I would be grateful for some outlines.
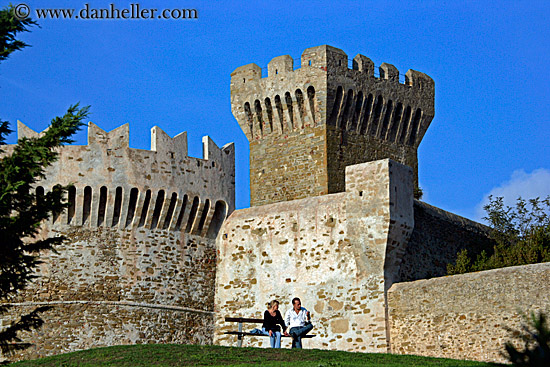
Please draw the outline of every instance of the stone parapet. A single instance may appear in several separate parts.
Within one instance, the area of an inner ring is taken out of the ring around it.
[[[411,282],[394,284],[388,293],[388,305],[392,353],[485,361],[490,362],[507,362],[501,354],[504,350],[504,342],[513,340],[511,330],[520,330],[525,321],[522,315],[527,315],[532,311],[550,313],[550,262],[532,265],[518,266]]]
[[[72,185],[68,193],[69,209],[51,219],[53,225],[69,224],[78,226],[156,229],[182,230],[197,235],[215,238],[224,217],[235,208],[235,179],[234,146],[231,142],[220,149],[207,135],[203,139],[203,158],[188,157],[187,136],[186,131],[172,138],[158,127],[151,128],[151,150],[134,149],[129,147],[129,128],[128,123],[108,133],[90,122],[88,126],[88,145],[68,145],[60,148],[58,161],[46,169],[45,178],[36,183],[36,190],[39,195],[52,190],[55,185]],[[19,138],[41,136],[19,122],[18,127]],[[15,146],[7,146],[7,153]]]

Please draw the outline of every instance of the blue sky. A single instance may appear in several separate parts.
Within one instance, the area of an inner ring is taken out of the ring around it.
[[[264,68],[273,57],[288,54],[297,59],[305,48],[327,44],[343,49],[351,58],[360,53],[372,59],[377,66],[384,62],[394,64],[403,74],[410,68],[429,74],[436,83],[436,115],[419,148],[419,181],[428,203],[470,218],[479,218],[481,206],[488,194],[505,195],[510,203],[519,195],[528,197],[550,195],[550,1],[436,1],[414,2],[368,1],[358,2],[306,1],[282,2],[192,1],[162,2],[157,0],[138,2],[142,8],[195,8],[200,16],[194,20],[123,20],[39,19],[40,27],[19,37],[33,46],[14,54],[0,65],[0,119],[11,121],[13,129],[18,119],[36,130],[43,130],[54,116],[63,114],[69,105],[77,102],[91,106],[90,120],[107,131],[126,123],[130,123],[131,147],[149,149],[150,128],[157,125],[172,136],[187,130],[190,156],[201,157],[201,137],[208,134],[220,146],[233,141],[236,145],[237,209],[249,206],[248,143],[231,113],[229,84],[231,72],[238,67],[253,62]],[[86,1],[25,1],[32,11],[40,7],[84,9]],[[88,2],[90,8],[109,8],[109,1]],[[77,135],[77,144],[86,144],[86,134],[84,130]],[[111,2],[119,9],[130,8],[130,2]],[[13,134],[8,142],[16,142]]]

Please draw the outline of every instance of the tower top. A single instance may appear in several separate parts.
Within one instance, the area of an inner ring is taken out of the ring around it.
[[[306,92],[311,99],[322,88],[335,88],[335,95],[328,98],[325,102],[329,104],[320,116],[287,116],[291,120],[309,119],[310,121],[300,121],[296,127],[293,120],[288,128],[299,128],[306,124],[337,123],[336,109],[344,112],[346,105],[341,99],[346,92],[352,91],[357,98],[362,89],[371,89],[381,95],[386,93],[393,94],[392,104],[397,106],[397,99],[402,99],[401,104],[407,103],[415,111],[419,108],[423,115],[424,124],[408,139],[412,145],[418,146],[434,114],[434,103],[435,87],[433,79],[421,72],[409,68],[404,75],[403,82],[400,81],[400,73],[394,65],[383,62],[377,69],[369,57],[357,54],[351,61],[343,50],[327,45],[323,45],[303,50],[299,66],[295,67],[293,58],[288,55],[279,56],[272,59],[267,65],[267,75],[262,75],[262,69],[254,63],[242,66],[234,70],[231,76],[231,95],[233,112],[249,141],[255,139],[260,139],[265,135],[276,131],[283,132],[286,127],[278,120],[280,126],[272,126],[277,118],[281,121],[284,117],[273,114],[273,104],[280,100],[282,109],[292,101],[288,97],[299,103]],[[364,116],[354,116],[347,110],[349,116],[340,116],[338,123],[348,130],[367,130],[368,121],[352,121]],[[370,134],[385,139],[380,133],[387,133],[383,127],[381,131],[374,131]],[[263,119],[261,115],[267,113],[267,119]],[[361,97],[366,98],[367,94],[362,93]],[[307,110],[307,106],[297,107]],[[392,98],[388,95],[386,102]],[[342,88],[339,94],[338,87]]]
[[[385,158],[390,158],[412,167],[417,181],[417,148],[434,116],[435,85],[433,79],[421,72],[409,69],[402,80],[396,66],[384,62],[377,69],[369,58],[360,54],[349,60],[346,52],[331,46],[323,45],[306,49],[302,54],[299,67],[295,68],[293,59],[289,55],[277,56],[268,63],[266,76],[258,65],[250,64],[239,67],[231,75],[231,97],[232,111],[250,143],[251,157],[251,205],[344,191],[345,166]]]
[[[343,50],[327,45],[321,45],[304,50],[300,59],[300,65],[294,66],[294,59],[289,55],[284,55],[273,58],[268,64],[267,69],[267,75],[262,75],[262,69],[254,63],[242,66],[234,70],[231,75],[233,84],[233,78],[244,78],[243,83],[247,81],[293,72],[297,69],[310,67],[322,70],[328,74],[333,73],[341,73],[350,70],[373,77],[375,77],[375,64],[367,57],[358,53],[351,61],[351,68],[348,67],[350,60],[347,55]],[[410,69],[405,74],[405,80],[403,84],[410,86],[415,86],[421,88],[434,88],[434,82],[430,77],[423,73]],[[380,79],[399,81],[399,72],[393,65],[386,63],[382,63],[378,69],[379,73],[376,77]]]

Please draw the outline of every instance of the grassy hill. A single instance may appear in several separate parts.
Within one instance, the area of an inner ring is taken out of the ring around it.
[[[245,366],[260,365],[265,366],[330,367],[359,366],[366,367],[373,366],[396,367],[429,366],[461,367],[472,366],[499,366],[494,364],[446,359],[385,354],[372,354],[319,350],[301,350],[223,347],[215,346],[149,344],[145,345],[118,346],[92,349],[29,361],[14,363],[9,366],[18,367],[57,366],[137,366]]]

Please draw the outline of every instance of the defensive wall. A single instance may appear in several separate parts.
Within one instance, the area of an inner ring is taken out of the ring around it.
[[[413,228],[413,174],[412,169],[388,159],[347,167],[346,192],[272,204],[235,211],[224,223],[218,239],[218,259],[215,302],[216,320],[215,342],[222,345],[234,345],[236,337],[220,334],[235,327],[223,321],[225,315],[263,317],[266,303],[272,299],[280,299],[282,312],[290,307],[289,300],[298,295],[314,315],[316,338],[307,341],[307,348],[332,349],[371,352],[386,352],[388,347],[385,318],[385,291],[395,271],[394,267]],[[266,338],[246,338],[244,346],[260,346],[270,344]]]
[[[435,83],[429,76],[414,70],[407,70],[404,83],[399,81],[399,72],[392,64],[384,63],[378,68],[379,75],[375,76],[374,62],[360,54],[352,59],[352,68],[348,68],[348,56],[340,49],[325,45],[306,49],[302,54],[299,68],[294,68],[294,60],[288,55],[276,57],[267,66],[267,76],[262,75],[262,69],[255,64],[240,66],[231,75],[231,110],[250,143],[251,206],[345,191],[345,166],[387,158],[400,162],[413,168],[414,182],[418,183],[417,149],[434,116]]]
[[[391,337],[391,352],[396,353],[485,361],[507,362],[503,355],[505,341],[512,341],[512,330],[519,331],[526,322],[525,317],[532,311],[550,313],[550,262],[491,270],[487,271],[394,284],[388,292],[388,306]],[[518,343],[517,347],[523,347],[523,343]]]
[[[234,146],[230,143],[219,149],[209,137],[203,137],[203,158],[188,157],[186,132],[172,138],[155,126],[151,132],[151,151],[129,148],[128,124],[107,133],[90,122],[88,129],[88,144],[83,146],[70,145],[59,148],[59,160],[46,170],[46,178],[36,184],[37,199],[58,185],[73,185],[68,192],[69,207],[41,227],[41,238],[64,234],[68,241],[43,255],[37,279],[22,293],[12,300],[9,316],[0,322],[5,326],[18,315],[39,305],[48,305],[54,308],[43,314],[44,327],[22,337],[35,345],[17,355],[16,359],[33,358],[94,347],[138,343],[212,343],[214,288],[216,259],[215,238],[226,216],[234,210]],[[18,127],[19,137],[34,137],[40,135],[20,123]]]
[[[267,76],[256,63],[239,67],[231,75],[231,103],[233,113],[250,143],[251,208],[234,212],[226,221],[217,240],[218,253],[216,283],[216,343],[233,346],[236,337],[222,334],[235,327],[223,321],[225,316],[262,317],[266,302],[274,298],[281,300],[283,311],[291,307],[290,300],[297,295],[314,314],[316,338],[307,341],[309,347],[355,351],[382,352],[393,350],[387,291],[394,283],[443,276],[462,248],[474,254],[494,246],[487,227],[413,199],[413,190],[418,180],[417,149],[434,115],[435,85],[430,77],[418,71],[408,70],[402,83],[397,69],[392,64],[382,63],[376,76],[373,62],[362,54],[354,57],[349,68],[347,54],[336,48],[325,45],[306,49],[302,54],[299,67],[294,67],[294,60],[288,55],[276,57],[267,65]],[[245,338],[245,346],[267,346],[266,338]]]
[[[476,254],[482,251],[491,249],[496,244],[490,238],[490,228],[481,224],[433,206],[418,200],[414,200],[414,229],[408,243],[400,266],[399,277],[400,282],[444,276],[447,274],[447,264],[454,261],[459,250],[466,249],[471,254]]]
[[[215,343],[223,345],[235,345],[237,337],[222,332],[236,329],[234,324],[224,322],[225,316],[262,317],[266,302],[272,299],[280,299],[282,312],[290,308],[290,300],[296,296],[300,297],[304,306],[314,314],[315,333],[317,337],[306,342],[308,348],[315,348],[370,352],[388,352],[391,344],[386,293],[392,284],[408,279],[425,277],[428,273],[438,276],[446,273],[445,264],[454,260],[460,248],[470,248],[472,243],[488,243],[486,227],[412,199],[414,181],[412,168],[388,159],[346,167],[346,192],[272,204],[235,211],[226,221],[217,240],[218,253],[216,283],[216,322]],[[245,346],[268,346],[268,338],[248,337],[244,341]],[[454,234],[437,238],[436,233],[443,228]],[[411,264],[422,259],[420,270],[415,269]],[[245,324],[245,328],[251,329],[258,326]]]

